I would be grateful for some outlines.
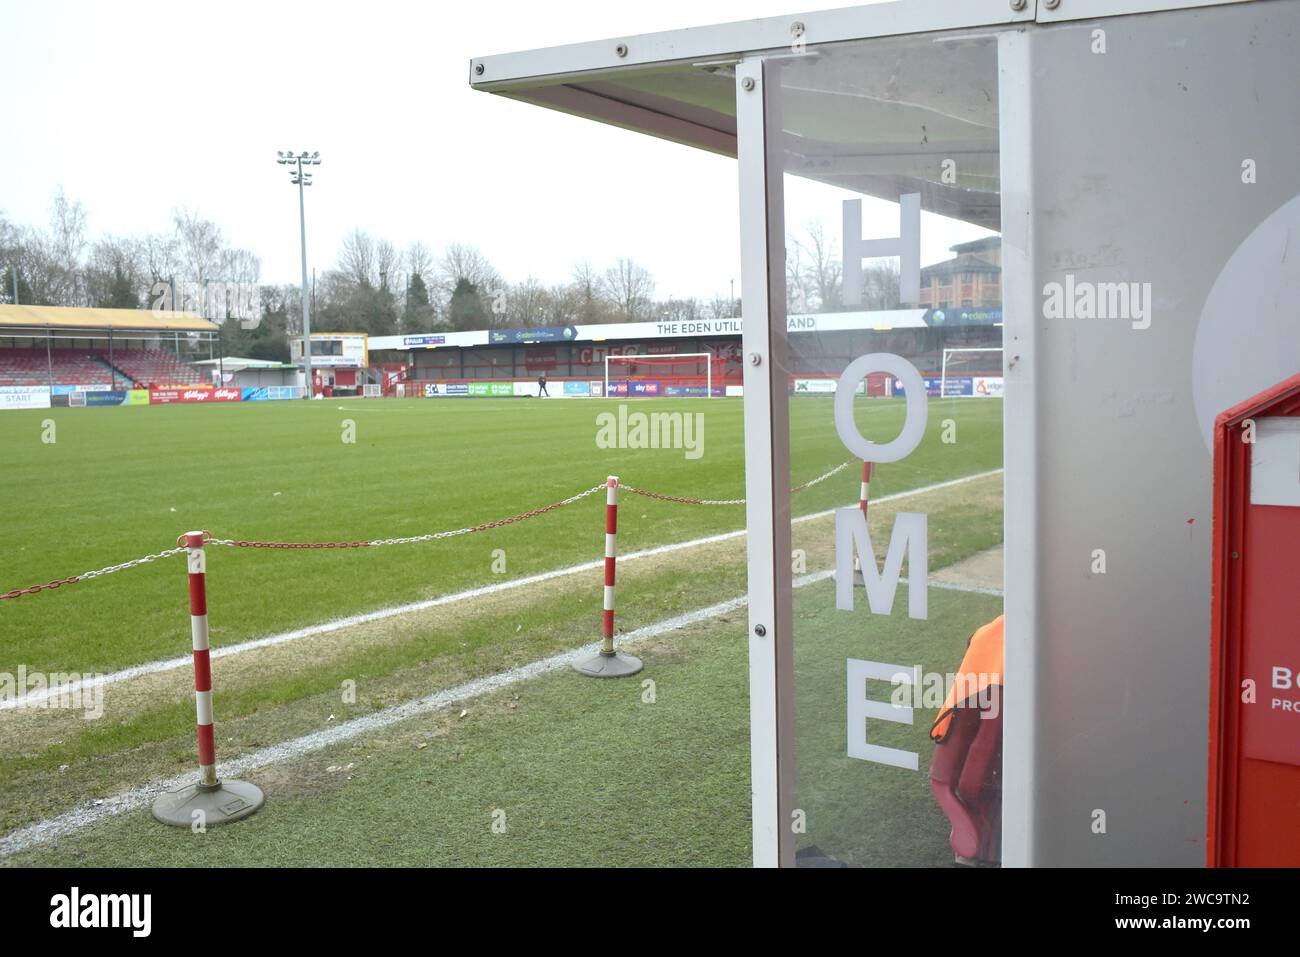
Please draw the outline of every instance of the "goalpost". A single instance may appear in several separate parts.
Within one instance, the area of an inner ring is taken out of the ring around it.
[[[1001,396],[1004,352],[1003,347],[970,347],[966,348],[944,348],[942,354],[941,377],[939,397],[974,397]],[[974,386],[969,394],[959,390],[950,393],[948,382],[949,374],[975,377],[981,380],[996,380],[996,386],[993,390],[987,387],[982,391]],[[984,355],[982,360],[974,357]]]
[[[667,367],[669,371],[658,373],[662,378],[698,378],[698,373],[690,373],[685,376],[671,372],[671,367],[682,365],[690,361],[703,362],[705,370],[705,397],[714,398],[713,383],[713,363],[726,361],[710,352],[697,352],[695,353],[677,353],[650,355],[606,355],[604,361],[604,395],[609,397],[611,382],[610,371],[612,362],[616,366],[623,364],[632,366]],[[634,372],[622,378],[629,382],[641,381],[654,378],[654,373]]]

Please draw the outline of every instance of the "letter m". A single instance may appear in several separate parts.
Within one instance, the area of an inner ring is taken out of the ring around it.
[[[852,557],[855,549],[859,557],[869,608],[873,614],[891,615],[905,552],[908,558],[909,580],[908,617],[915,619],[927,620],[928,556],[927,516],[922,513],[900,513],[896,515],[883,570],[878,572],[873,548],[865,514],[855,505],[836,510],[836,608],[843,610],[854,610]]]

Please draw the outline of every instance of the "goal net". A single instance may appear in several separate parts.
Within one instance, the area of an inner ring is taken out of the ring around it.
[[[944,397],[1001,397],[1003,393],[1003,364],[1004,350],[1000,347],[984,348],[944,348],[942,356],[941,377],[939,394]]]
[[[69,393],[68,400],[69,407],[86,407],[86,393],[79,391]]]
[[[649,355],[611,355],[605,357],[604,369],[605,373],[604,386],[606,396],[635,396],[716,397],[725,393],[723,378],[725,360],[709,352]]]

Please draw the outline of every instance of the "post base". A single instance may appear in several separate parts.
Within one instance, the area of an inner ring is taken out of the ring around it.
[[[206,827],[237,821],[254,813],[264,805],[266,799],[260,788],[245,781],[219,781],[216,785],[190,784],[162,793],[155,801],[152,808],[154,818],[167,825],[191,828],[198,819]],[[194,816],[195,811],[202,812],[199,819]]]
[[[601,678],[623,677],[636,674],[643,669],[643,662],[637,657],[616,651],[611,653],[601,652],[587,660],[573,664],[574,669],[585,676]]]

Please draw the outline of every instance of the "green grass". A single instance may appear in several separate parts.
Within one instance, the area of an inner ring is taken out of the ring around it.
[[[491,520],[549,503],[618,473],[625,482],[673,494],[727,499],[744,495],[741,403],[733,400],[631,402],[631,410],[703,412],[706,454],[694,461],[678,450],[599,449],[595,416],[619,403],[497,400],[342,402],[56,410],[0,416],[0,479],[22,498],[0,518],[0,592],[168,548],[189,527],[232,538],[343,540],[410,535]],[[742,863],[749,858],[745,635],[733,625],[712,625],[683,637],[684,655],[651,653],[654,679],[672,690],[648,711],[638,707],[639,684],[550,677],[525,685],[523,714],[502,706],[499,720],[458,724],[423,751],[372,740],[334,750],[367,755],[347,788],[325,779],[315,757],[299,763],[309,783],[299,787],[265,771],[275,803],[249,823],[205,838],[224,863]],[[316,730],[329,714],[341,721],[592,640],[598,635],[599,573],[562,579],[544,595],[513,592],[495,609],[471,605],[441,624],[393,619],[379,640],[304,643],[288,665],[233,674],[217,666],[219,749],[222,759]],[[437,543],[347,551],[209,550],[208,585],[213,646],[594,559],[603,553],[603,494],[537,519]],[[817,789],[800,789],[810,817],[807,842],[857,863],[941,862],[947,842],[933,840],[936,810],[920,777],[895,781],[893,769],[842,762],[844,656],[952,669],[969,630],[992,615],[996,599],[931,592],[931,623],[831,613],[822,586],[811,587],[797,602],[800,701],[826,701],[800,711],[801,766],[815,760]],[[0,831],[46,817],[75,803],[186,770],[193,762],[192,701],[187,693],[116,701],[110,691],[103,721],[50,726],[26,739],[0,733]],[[93,672],[186,654],[190,642],[183,559],[173,559],[0,605],[0,669]],[[1001,465],[1001,402],[931,401],[926,441],[906,460],[877,469],[873,498],[987,470]],[[734,546],[701,563],[683,551],[665,563],[629,563],[620,578],[619,625],[631,629],[744,592],[744,550]],[[194,845],[133,815],[14,862],[186,863]],[[743,527],[744,507],[691,508],[623,494],[619,550],[630,551]],[[932,569],[1001,542],[1001,504],[986,491],[968,502],[955,493],[927,503]],[[792,478],[803,482],[846,460],[825,399],[792,402]],[[851,467],[794,499],[797,515],[855,502],[860,475]],[[902,850],[880,853],[881,826],[861,824],[859,789],[919,836]],[[864,400],[855,411],[865,436],[889,440],[902,424],[902,402]],[[510,841],[479,827],[493,806],[508,809]],[[364,688],[357,704],[340,705],[337,688],[347,678]],[[313,838],[297,832],[299,813],[322,822]],[[46,418],[56,421],[57,443],[40,442]],[[340,441],[345,418],[356,423],[356,445]],[[947,419],[956,423],[957,443],[940,440]],[[805,737],[811,716],[830,736]],[[506,553],[506,574],[493,573],[497,548]],[[429,821],[440,821],[437,842],[422,836]],[[921,714],[900,740],[929,726]],[[593,820],[591,807],[621,810]],[[832,656],[807,658],[822,645]]]
[[[276,769],[247,775],[269,793],[266,808],[245,821],[201,834],[159,826],[141,809],[7,861],[9,865],[230,866],[308,865],[313,866],[746,866],[750,860],[747,650],[742,611],[733,622],[697,626],[646,652],[646,675],[654,679],[654,703],[647,703],[641,681],[592,681],[568,672],[550,674],[467,704],[467,718],[426,716],[360,741],[329,749]],[[844,758],[843,670],[857,618],[843,617],[833,628],[833,645],[822,644],[831,587],[826,582],[798,592],[799,700],[814,703],[799,712],[799,804],[807,812],[808,834],[800,840],[849,863],[879,865],[951,865],[946,823],[929,794],[927,730],[934,712],[918,711],[914,727],[880,741],[922,752],[919,774]],[[933,591],[929,623],[909,622],[902,613],[872,619],[875,639],[905,656],[901,661],[942,670],[954,669],[970,631],[997,613],[999,600],[985,596]],[[505,832],[492,831],[496,811],[504,812]],[[919,640],[941,634],[941,645]]]
[[[373,403],[356,401],[200,407],[168,406],[9,412],[0,418],[0,479],[13,502],[0,518],[0,590],[72,575],[173,547],[180,532],[201,527],[222,538],[347,541],[417,534],[494,520],[558,500],[617,474],[630,484],[680,495],[729,498],[743,496],[743,438],[740,400],[665,400],[631,403],[635,410],[704,412],[705,455],[692,461],[679,450],[599,449],[595,443],[597,412],[617,406],[611,401],[440,400]],[[209,558],[208,583],[213,647],[501,579],[492,572],[494,549],[505,550],[508,578],[593,559],[603,554],[603,505],[598,494],[541,519],[436,543],[365,550],[287,552],[213,547]],[[103,672],[188,651],[188,619],[182,562],[175,558],[0,605],[0,671],[13,672],[19,663],[44,671]],[[932,401],[926,440],[907,460],[879,469],[872,494],[884,494],[1000,466],[1000,401]],[[624,551],[743,527],[743,508],[691,508],[625,495],[619,538]],[[831,425],[829,400],[805,399],[792,403],[792,472],[796,482],[813,477],[848,458]],[[796,512],[820,510],[856,500],[858,476],[852,467],[797,497]],[[886,441],[902,424],[902,401],[859,402],[864,435]],[[958,422],[956,444],[939,440],[944,417]],[[356,444],[341,442],[343,420],[356,422]],[[41,442],[45,419],[56,424],[56,443]]]

